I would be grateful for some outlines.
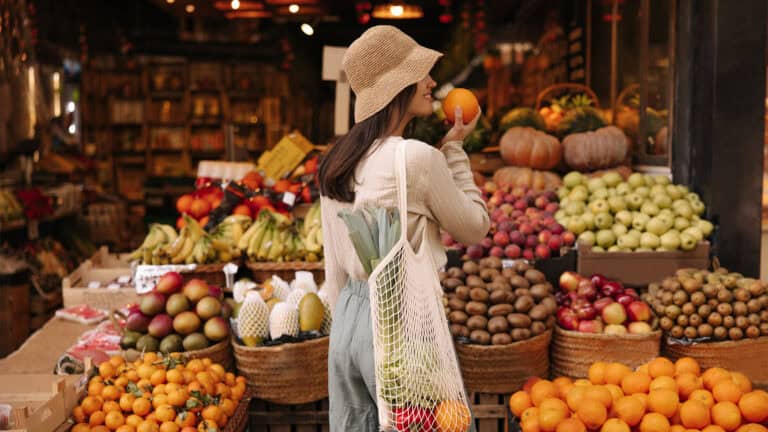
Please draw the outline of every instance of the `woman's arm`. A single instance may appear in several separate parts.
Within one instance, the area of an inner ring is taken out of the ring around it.
[[[340,209],[336,202],[326,197],[321,197],[321,213],[323,232],[323,240],[325,271],[325,289],[328,294],[332,310],[335,306],[338,295],[341,290],[347,282],[348,276],[340,261],[338,240],[344,236],[347,231],[337,214]]]

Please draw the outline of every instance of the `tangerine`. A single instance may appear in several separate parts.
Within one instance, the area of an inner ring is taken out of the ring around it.
[[[166,405],[161,405],[157,407],[155,411],[155,415],[156,419],[160,422],[172,421],[176,418],[176,413],[173,407],[169,405],[165,404]]]
[[[84,423],[78,423],[73,426],[70,432],[90,432],[91,430],[90,426],[88,424]]]
[[[742,395],[741,389],[737,383],[732,380],[725,380],[725,379],[716,383],[712,389],[712,394],[716,402],[730,401],[728,402],[738,403]]]
[[[680,424],[674,424],[670,426],[670,428],[669,432],[686,432],[686,428]]]
[[[83,410],[86,415],[90,415],[97,411],[101,410],[102,404],[102,400],[95,396],[86,396],[81,403]]]
[[[683,403],[680,407],[680,419],[683,426],[694,429],[701,429],[709,425],[711,421],[710,418],[710,412],[707,406],[703,402],[696,400],[690,400]]]
[[[588,375],[589,381],[593,384],[605,384],[605,373],[608,363],[600,361],[594,363],[589,367],[588,371]]]
[[[163,394],[156,394],[158,395],[153,395],[152,400],[152,406],[156,409],[161,406],[163,405],[167,405],[168,404],[167,395]]]
[[[183,428],[188,427],[195,427],[197,423],[197,417],[194,413],[183,411],[176,415],[175,422],[176,424]]]
[[[671,390],[665,389],[655,390],[650,392],[648,396],[648,411],[661,414],[669,418],[673,416],[678,409],[679,401],[678,393]]]
[[[701,432],[727,432],[721,426],[714,424],[710,424],[710,425],[704,428]]]
[[[114,401],[120,399],[120,391],[114,385],[110,385],[104,387],[101,394],[102,398],[107,401]]]
[[[613,418],[607,420],[603,425],[600,432],[630,432],[630,428],[629,425],[620,419]]]
[[[619,386],[612,384],[607,384],[603,386],[611,393],[614,404],[616,402],[615,401],[624,396],[624,392],[623,391]]]
[[[89,384],[87,394],[91,396],[101,396],[103,390],[105,386],[103,382],[99,381],[96,381],[92,380]]]
[[[123,414],[119,411],[111,411],[106,414],[105,424],[110,430],[114,430],[125,424],[125,418]]]
[[[699,364],[694,358],[690,357],[680,357],[675,363],[675,377],[684,373],[691,373],[697,376],[701,375],[701,370]]]
[[[106,413],[113,411],[117,411],[120,412],[121,408],[118,402],[114,401],[107,401],[103,403],[102,410]]]
[[[584,399],[584,395],[587,389],[588,388],[584,386],[574,385],[568,392],[566,399],[567,404],[571,411],[576,411],[581,401]]]
[[[556,432],[586,432],[586,426],[577,418],[571,418],[565,419],[557,425]]]
[[[164,422],[160,425],[159,432],[177,432],[181,429],[180,428],[177,424],[171,421],[168,421]]]
[[[141,365],[137,368],[137,372],[140,379],[147,380],[149,381],[151,377],[155,370],[155,368],[150,364],[146,364],[146,363]]]
[[[539,432],[541,431],[539,426],[538,419],[539,418],[533,418],[522,422],[521,425],[521,431],[524,432]]]
[[[150,379],[150,383],[154,386],[158,386],[165,383],[166,381],[166,374],[165,370],[160,369],[153,372],[149,379]]]
[[[157,423],[153,421],[149,420],[145,420],[136,428],[138,432],[159,432],[159,427]]]
[[[572,380],[567,377],[558,377],[551,382],[557,387],[558,391],[558,395],[562,400],[566,397],[568,389],[574,385]]]
[[[511,395],[509,400],[509,404],[510,410],[516,417],[520,418],[523,412],[528,408],[532,407],[532,402],[530,396],[526,392],[521,390]]]
[[[471,415],[469,409],[462,401],[454,400],[447,400],[440,403],[435,410],[435,422],[439,430],[446,432],[464,432],[469,428],[471,420]],[[198,425],[198,429],[205,432],[209,430],[200,428],[207,423],[212,424],[215,430],[217,427],[215,422],[211,420],[204,420]]]
[[[96,425],[98,426],[94,426],[91,428],[91,432],[110,432],[108,428],[106,426],[102,425]]]
[[[132,405],[132,409],[133,413],[137,415],[142,417],[146,416],[150,412],[152,408],[152,403],[147,399],[143,397],[135,399]],[[138,424],[137,427],[138,430]]]
[[[559,423],[565,419],[565,415],[561,410],[557,409],[539,409],[539,415],[538,422],[540,430],[547,432],[554,432],[556,429]]]
[[[696,390],[703,389],[703,380],[698,376],[693,373],[689,372],[683,372],[676,376],[676,382],[678,391],[680,395],[683,399],[688,399],[692,393]]]
[[[615,402],[613,406],[613,410],[618,418],[622,420],[630,426],[636,426],[642,419],[645,412],[645,408],[643,403],[639,398],[632,396],[624,396]]]
[[[641,421],[639,428],[639,432],[668,432],[670,428],[670,424],[668,418],[664,415],[657,413],[653,412],[645,415]]]
[[[116,369],[114,365],[108,361],[100,363],[98,370],[101,377],[105,379],[111,378],[116,375]]]
[[[711,391],[718,382],[724,380],[730,380],[731,376],[729,371],[719,367],[714,367],[706,370],[702,375],[703,382],[706,389]]]
[[[624,377],[621,382],[621,386],[624,393],[629,395],[637,393],[647,393],[651,384],[651,377],[646,374],[638,372],[632,372]]]
[[[738,430],[737,428],[737,432],[768,432],[768,428],[760,424],[756,423],[750,423],[748,424],[742,425]]]
[[[558,398],[548,398],[541,402],[539,408],[540,412],[543,410],[551,409],[561,411],[565,418],[570,412],[569,407],[565,402]]]
[[[711,409],[711,408],[715,403],[713,396],[708,390],[702,389],[697,389],[690,394],[688,400],[698,400],[704,403],[707,407]]]
[[[220,406],[222,410],[226,416],[231,417],[234,413],[237,407],[235,403],[230,399],[223,399]],[[519,417],[521,415],[515,414]],[[522,414],[522,411],[519,413]]]
[[[597,429],[607,420],[607,410],[604,404],[598,401],[590,399],[585,399],[580,403],[576,413],[578,417],[585,425],[589,429]]]
[[[183,384],[184,382],[184,376],[181,370],[175,369],[173,369],[166,372],[166,379],[168,383],[172,383]]]
[[[648,363],[648,370],[649,374],[652,378],[656,378],[660,376],[665,376],[674,377],[676,369],[674,363],[670,360],[664,357],[657,357]]]
[[[621,382],[625,376],[633,372],[629,367],[623,364],[619,363],[609,363],[605,369],[605,383],[610,384],[621,385]]]
[[[739,400],[738,405],[745,420],[754,423],[761,423],[768,419],[768,394],[761,391],[753,391],[743,395],[741,399]]]
[[[158,361],[160,358],[156,352],[150,352],[152,351],[144,353],[144,354],[142,358],[144,364],[150,364]]]
[[[455,120],[455,115],[458,107],[460,109],[463,123],[466,124],[470,123],[480,111],[479,103],[475,95],[469,90],[462,88],[455,88],[449,92],[443,101],[443,110],[449,122],[453,123]]]
[[[678,387],[675,378],[667,376],[661,376],[656,378],[650,383],[649,390],[667,389],[675,391],[678,391]]]
[[[72,416],[76,423],[83,423],[86,421],[86,417],[87,417],[82,407],[81,406],[77,406],[73,409]]]
[[[613,397],[610,391],[604,386],[599,385],[595,385],[587,388],[584,394],[584,398],[589,399],[595,400],[603,404],[606,408],[610,408],[613,401]]]
[[[531,407],[525,410],[524,410],[520,418],[522,422],[533,418],[539,419],[538,418],[539,409],[536,407]]]
[[[535,383],[531,389],[531,399],[534,406],[538,406],[544,399],[549,398],[557,397],[558,393],[557,387],[551,382],[547,380],[541,380]],[[234,395],[234,387],[233,389],[233,397]]]
[[[188,394],[187,394],[186,390],[181,389],[175,391],[172,393],[168,394],[167,398],[167,402],[171,405],[176,407],[180,407],[184,406],[188,398]]]
[[[209,371],[215,375],[218,381],[222,381],[225,379],[226,375],[226,371],[222,365],[218,364],[212,364],[208,369],[209,369]]]
[[[577,379],[574,383],[575,386],[585,386],[587,387],[593,385],[589,380],[585,379]]]
[[[747,393],[752,391],[752,384],[747,376],[740,372],[731,372],[731,376],[734,382],[738,385],[741,390],[742,394]]]
[[[105,412],[100,410],[90,414],[89,419],[89,423],[91,427],[96,426],[104,424],[106,416]]]
[[[116,432],[135,432],[135,427],[131,425],[125,424],[116,429]]]
[[[649,395],[645,394],[637,393],[639,394],[631,395],[634,397],[641,401],[641,402],[643,405],[644,410],[646,410],[648,406],[648,396]]]
[[[712,407],[711,410],[712,423],[723,428],[725,430],[729,432],[738,429],[742,422],[741,412],[736,404],[731,402],[726,401],[724,402],[719,402]]]
[[[129,425],[133,426],[135,428],[139,426],[142,422],[143,418],[135,414],[131,414],[126,417],[126,424]]]

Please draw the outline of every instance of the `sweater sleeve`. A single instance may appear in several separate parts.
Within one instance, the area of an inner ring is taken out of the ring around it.
[[[329,301],[333,310],[335,306],[338,295],[341,290],[347,282],[348,276],[342,265],[342,255],[340,254],[338,242],[340,234],[347,231],[342,227],[343,223],[339,218],[337,214],[339,210],[338,206],[335,201],[325,197],[321,197],[321,216],[323,227],[323,240],[325,271],[325,289],[329,296]]]
[[[445,143],[439,151],[426,145],[416,146],[418,163],[426,165],[420,168],[422,181],[420,185],[427,206],[441,227],[457,240],[467,245],[478,243],[488,233],[490,222],[486,205],[477,186],[475,185],[468,158],[459,141]]]

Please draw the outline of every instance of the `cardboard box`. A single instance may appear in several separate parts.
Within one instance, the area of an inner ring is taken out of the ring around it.
[[[626,286],[644,288],[652,282],[660,281],[682,268],[708,268],[710,264],[710,242],[701,242],[693,251],[645,252],[594,252],[589,248],[578,248],[577,273],[587,276],[598,273],[603,275],[610,279],[620,281]]]
[[[49,432],[57,429],[67,418],[69,413],[77,402],[77,382],[80,377],[66,377],[54,375],[0,375],[0,404],[11,404],[11,432]]]
[[[64,307],[68,307],[81,304],[87,304],[93,307],[107,309],[114,309],[122,307],[129,303],[134,303],[138,302],[139,297],[133,284],[118,287],[108,285],[120,278],[130,278],[132,274],[126,255],[109,254],[108,249],[103,246],[94,256],[84,262],[69,275],[62,279],[62,290]]]

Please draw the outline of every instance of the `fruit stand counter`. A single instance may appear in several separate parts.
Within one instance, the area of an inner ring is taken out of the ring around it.
[[[48,374],[52,372],[60,356],[71,346],[76,342],[81,334],[96,326],[77,323],[54,317],[45,324],[40,330],[35,333],[17,350],[6,357],[0,360],[0,371],[6,374]]]

